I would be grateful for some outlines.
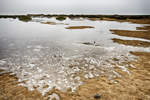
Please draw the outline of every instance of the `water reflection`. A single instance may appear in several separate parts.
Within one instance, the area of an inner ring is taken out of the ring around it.
[[[63,21],[59,21],[54,18],[33,18],[31,22],[25,23],[27,22],[18,21],[17,19],[13,20],[7,19],[0,19],[0,54],[1,58],[0,63],[0,68],[12,72],[17,75],[20,81],[25,81],[19,85],[25,86],[32,90],[36,87],[41,93],[45,93],[55,86],[61,90],[65,90],[70,87],[74,90],[82,83],[81,77],[90,78],[101,75],[107,76],[109,79],[113,79],[115,77],[122,77],[118,73],[114,71],[114,64],[120,65],[124,60],[128,61],[134,59],[134,57],[128,53],[131,50],[150,51],[150,48],[135,47],[119,45],[112,42],[111,38],[132,39],[137,39],[133,38],[123,37],[111,34],[110,29],[119,29],[134,30],[142,25],[136,24],[126,23],[122,23],[111,21],[91,21],[86,19],[78,20],[73,20],[67,19]],[[95,28],[87,29],[81,29],[73,30],[67,29],[64,27],[73,26],[92,26]],[[45,22],[49,22],[62,23],[64,24],[41,24]],[[125,67],[130,65],[125,65],[122,69],[128,73],[130,72]],[[48,88],[42,88],[46,85],[48,85]],[[91,45],[87,45],[84,43],[91,43]],[[114,60],[113,58],[117,58],[119,60]],[[96,44],[97,46],[93,45]]]

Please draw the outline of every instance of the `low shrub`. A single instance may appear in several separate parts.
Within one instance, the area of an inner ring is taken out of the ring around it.
[[[32,20],[33,19],[29,16],[18,16],[18,19],[21,21],[27,22]]]
[[[56,19],[62,21],[66,19],[66,17],[61,16],[57,16],[59,17],[56,17]]]

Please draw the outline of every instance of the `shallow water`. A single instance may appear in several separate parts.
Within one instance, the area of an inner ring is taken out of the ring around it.
[[[106,76],[110,79],[112,79],[115,77],[121,77],[118,73],[114,71],[114,66],[118,65],[118,67],[129,74],[130,74],[127,68],[128,64],[123,66],[120,64],[124,61],[129,61],[134,59],[135,57],[129,54],[129,51],[150,51],[150,48],[135,47],[129,46],[120,45],[112,42],[111,38],[116,38],[148,41],[148,40],[133,38],[118,36],[110,33],[109,29],[135,30],[142,25],[129,23],[125,22],[122,23],[113,21],[92,21],[85,19],[80,19],[72,20],[68,18],[63,21],[59,21],[54,18],[33,18],[32,22],[23,22],[16,19],[0,19],[0,68],[10,72],[18,77],[20,84],[21,85],[27,87],[31,90],[33,90],[35,86],[43,95],[52,88],[55,87],[63,91],[71,87],[73,91],[82,83],[81,77],[88,78],[92,78],[99,75]],[[96,28],[90,29],[81,29],[73,30],[67,29],[64,27],[71,26],[92,26]],[[51,22],[62,23],[64,24],[51,25],[45,24],[41,24],[41,22],[47,22],[47,21]],[[90,45],[85,45],[82,43],[88,42],[93,43],[95,41],[98,46]],[[117,58],[117,61],[112,59]]]

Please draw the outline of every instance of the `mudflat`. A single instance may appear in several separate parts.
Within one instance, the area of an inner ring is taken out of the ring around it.
[[[115,80],[110,80],[104,76],[99,76],[94,78],[88,79],[83,78],[84,84],[80,85],[73,93],[69,88],[66,92],[58,91],[60,90],[54,88],[48,92],[48,93],[43,96],[37,91],[36,90],[32,91],[30,91],[26,88],[21,86],[18,86],[18,79],[14,76],[16,75],[10,75],[10,73],[5,73],[0,75],[0,99],[5,100],[17,100],[15,99],[24,100],[45,100],[49,99],[49,95],[53,94],[54,93],[58,94],[59,98],[62,100],[95,100],[94,96],[95,94],[99,94],[100,96],[99,100],[150,100],[150,52],[143,52],[131,51],[130,53],[135,56],[137,56],[137,60],[128,62],[129,61],[124,61],[124,64],[129,64],[128,68],[130,72],[130,74],[128,74],[119,69],[116,64],[115,71],[119,73],[122,77],[117,77],[113,79]],[[140,31],[115,30],[111,30],[114,34],[127,37],[133,37],[145,39],[150,40],[150,29],[149,25],[144,27],[140,27],[136,28]],[[135,40],[126,40],[120,39],[114,38],[116,39],[111,39],[115,42],[121,44],[133,46],[148,47],[150,46],[150,43],[145,41]],[[137,20],[125,20],[128,22],[143,24],[150,24],[150,19],[141,19]],[[77,29],[92,28],[94,27],[88,26],[71,26],[73,27],[68,27],[68,29]],[[118,58],[114,58],[115,61]],[[58,100],[56,98],[52,98],[54,99]],[[1,72],[3,72],[3,70],[0,71]]]

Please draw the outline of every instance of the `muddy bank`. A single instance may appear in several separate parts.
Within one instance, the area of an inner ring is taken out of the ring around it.
[[[121,30],[109,30],[113,32],[111,33],[114,34],[121,36],[130,37],[140,38],[150,40],[150,26],[148,25],[149,26],[139,27],[136,28],[138,31]],[[124,40],[115,38],[111,40],[114,40],[112,41],[120,44],[121,44],[133,46],[144,47],[148,47],[150,46],[150,42],[143,41],[137,40]],[[133,19],[135,20],[127,20],[127,22],[129,22],[141,24],[150,24],[150,19],[141,19],[137,20]]]
[[[41,24],[45,24],[52,25],[56,25],[58,23],[52,22],[41,22]]]
[[[150,26],[145,26],[143,27],[138,27],[135,29],[140,30],[145,30],[150,31]]]
[[[52,25],[67,25],[69,24],[62,23],[50,22],[41,22],[41,24],[45,24]]]
[[[136,28],[138,31],[121,30],[109,30],[113,32],[111,33],[114,34],[121,36],[130,37],[140,38],[150,40],[150,26],[146,26],[142,27],[138,27]],[[137,40],[124,40],[115,38],[111,40],[114,40],[112,41],[120,44],[121,44],[133,46],[144,47],[148,47],[150,46],[150,42],[143,41]],[[143,19],[141,20],[128,20],[129,22],[141,24],[150,24],[150,19],[145,19],[145,20]]]
[[[146,17],[148,18],[145,17],[141,18],[137,19],[139,18],[133,18],[135,19],[128,17],[124,18],[126,19],[121,19],[113,17],[99,17],[97,18],[88,18],[89,20],[94,21],[112,21],[123,22],[127,22],[139,24],[150,24],[150,18]],[[130,17],[135,17],[133,16],[132,16]]]
[[[112,34],[116,34],[116,35],[130,37],[141,38],[150,40],[150,33],[149,35],[150,31],[135,31],[121,30],[109,30],[113,32]]]
[[[140,24],[150,24],[150,18],[144,18],[142,19],[129,19],[125,22],[130,22]]]
[[[0,77],[0,100],[45,100],[47,99],[43,97],[38,91],[34,90],[35,91],[30,91],[26,88],[21,86],[18,86],[18,80],[14,75],[10,75],[10,73],[4,73],[6,74],[1,74]],[[2,70],[1,71],[2,73]]]
[[[69,26],[65,28],[68,29],[84,29],[91,28],[95,28],[92,26]]]
[[[124,40],[115,38],[111,39],[113,40],[113,42],[121,44],[133,46],[144,47],[149,47],[150,46],[150,42],[148,42],[137,40]]]

